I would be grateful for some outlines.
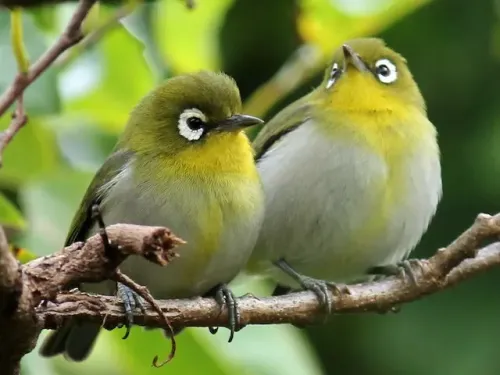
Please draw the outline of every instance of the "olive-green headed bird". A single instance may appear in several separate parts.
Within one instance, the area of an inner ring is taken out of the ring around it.
[[[125,223],[167,227],[188,243],[179,248],[180,257],[164,268],[134,256],[128,258],[121,266],[121,270],[140,284],[148,287],[155,298],[162,299],[214,295],[220,304],[227,302],[231,328],[234,332],[236,312],[231,308],[233,296],[227,285],[245,265],[254,246],[263,217],[264,205],[263,193],[253,158],[253,149],[242,128],[263,122],[257,118],[241,114],[241,101],[239,91],[233,79],[222,73],[201,72],[171,78],[145,96],[132,112],[125,128],[113,152],[99,170],[90,185],[71,225],[65,245],[84,240],[97,232],[98,226],[91,215],[92,207],[97,203],[105,224]],[[99,324],[71,321],[50,335],[41,348],[41,355],[52,356],[62,353],[69,359],[79,362],[88,356],[100,329]],[[86,284],[84,289],[105,294],[113,293],[114,285],[110,282],[99,284]],[[126,300],[132,296],[126,287],[118,285],[119,296]]]
[[[440,157],[435,128],[427,118],[425,102],[404,58],[386,46],[382,39],[364,38],[348,41],[337,50],[321,84],[310,93],[285,108],[266,124],[254,141],[257,162],[266,197],[266,212],[261,232],[247,269],[251,273],[271,274],[279,284],[275,294],[299,287],[314,291],[329,312],[331,302],[327,288],[337,288],[336,284],[363,280],[369,274],[397,269],[418,243],[434,215],[442,193]]]

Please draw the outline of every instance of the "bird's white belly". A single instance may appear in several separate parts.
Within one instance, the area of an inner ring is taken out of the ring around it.
[[[178,181],[169,182],[166,197],[162,199],[152,192],[143,188],[137,189],[130,176],[123,172],[120,180],[113,188],[109,198],[101,203],[105,224],[124,223],[168,227],[178,236],[185,240],[187,244],[179,246],[176,251],[181,255],[164,268],[136,256],[131,256],[119,268],[137,282],[148,287],[156,299],[181,298],[203,295],[220,283],[229,283],[244,266],[254,246],[263,216],[263,204],[259,184],[248,181],[239,181],[236,189],[233,182],[224,186],[233,187],[222,193],[225,199],[216,199],[203,188]],[[200,231],[208,230],[210,219],[222,230],[209,234],[219,243],[216,251],[208,251],[200,241]],[[104,294],[110,293],[109,283],[97,285],[86,286],[86,290]],[[234,212],[234,200],[242,199],[242,195],[246,200],[246,210]],[[215,210],[213,215],[207,210]]]
[[[370,267],[393,263],[401,260],[415,247],[434,213],[441,194],[439,155],[429,155],[425,152],[413,153],[403,163],[402,195],[389,208],[382,203],[386,197],[388,176],[392,172],[382,158],[355,142],[335,141],[326,138],[309,122],[289,134],[259,161],[258,166],[266,197],[266,215],[250,264],[250,270],[265,270],[281,283],[292,286],[297,284],[270,263],[283,257],[296,271],[311,277],[341,282],[349,282],[362,277]]]

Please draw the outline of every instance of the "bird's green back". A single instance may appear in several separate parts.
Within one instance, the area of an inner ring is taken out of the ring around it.
[[[266,124],[253,141],[253,146],[255,153],[255,160],[257,161],[262,158],[267,151],[286,134],[294,130],[309,119],[311,108],[311,102],[315,93],[314,91],[290,104],[276,115]]]

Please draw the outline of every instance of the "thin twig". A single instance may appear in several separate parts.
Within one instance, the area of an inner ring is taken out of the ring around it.
[[[24,42],[23,34],[22,17],[22,10],[19,8],[15,8],[11,10],[11,43],[13,51],[18,67],[18,72],[26,74],[29,68],[29,61],[28,56]]]
[[[117,270],[114,277],[115,281],[120,282],[134,291],[150,304],[153,310],[157,313],[159,318],[163,321],[167,336],[169,336],[171,340],[171,350],[169,354],[165,360],[158,364],[158,357],[156,354],[152,361],[153,366],[159,368],[171,361],[174,357],[176,352],[176,342],[173,328],[166,315],[164,315],[160,307],[147,288],[136,283],[130,278],[124,274]]]
[[[81,24],[96,1],[97,0],[80,0],[76,10],[65,30],[57,40],[29,69],[26,73],[20,72],[18,73],[11,84],[0,97],[0,117],[4,114],[17,99],[21,96],[25,89],[53,64],[54,61],[66,50],[79,42],[83,37],[83,33],[81,29]],[[5,147],[26,122],[27,118],[16,116],[7,129],[3,134],[2,140],[0,143],[0,166],[1,164],[1,156]],[[24,108],[17,111],[22,114],[24,113]]]

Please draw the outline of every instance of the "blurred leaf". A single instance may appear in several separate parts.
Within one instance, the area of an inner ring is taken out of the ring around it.
[[[31,15],[36,26],[41,30],[51,33],[55,31],[57,26],[57,21],[56,12],[57,8],[44,6],[45,7],[38,7],[28,10]]]
[[[27,263],[28,262],[37,258],[37,255],[24,248],[20,248],[14,245],[10,245],[10,248],[17,260],[18,260],[23,264]]]
[[[358,1],[354,2],[325,0],[300,0],[301,10],[298,20],[298,29],[305,41],[319,46],[327,56],[342,42],[353,37],[368,36],[375,34],[431,0],[398,0]]]
[[[0,191],[0,225],[3,225],[20,229],[24,228],[26,224],[21,214],[18,210],[13,203],[11,203]]]
[[[39,118],[29,118],[28,123],[19,132],[6,148],[4,154],[4,161],[3,166],[0,170],[0,186],[12,187],[29,180],[34,179],[54,169],[58,162],[58,152],[54,137],[51,131],[47,129]],[[10,120],[7,115],[0,119],[0,131],[6,128],[9,124]]]
[[[256,1],[252,0],[240,0],[233,3],[227,12],[226,17],[221,28],[219,37],[222,66],[224,71],[235,78],[244,101],[261,83],[266,81],[278,71],[283,64],[302,43],[297,32],[296,21],[298,10],[297,1],[293,0]]]
[[[145,48],[144,53],[147,62],[151,70],[154,72],[156,81],[161,81],[170,77],[168,63],[164,60],[158,43],[156,39],[154,18],[155,20],[158,8],[157,3],[144,3],[137,8],[131,15],[123,19],[123,23],[127,30],[143,43]]]
[[[49,69],[27,88],[24,95],[24,103],[29,115],[38,114],[49,114],[58,112],[60,107],[60,101],[57,89],[56,73],[53,69]],[[0,92],[10,85],[17,73],[17,65],[11,50],[10,37],[10,25],[9,12],[0,12],[0,56],[3,56],[0,60]],[[24,40],[30,62],[34,62],[47,48],[47,43],[40,32],[35,25],[31,16],[29,13],[23,13]]]
[[[68,361],[62,356],[58,356],[51,359],[43,358],[37,353],[39,349],[49,332],[43,330],[37,342],[36,348],[30,353],[23,358],[23,365],[25,359],[33,356],[43,360],[45,368],[50,367],[48,374],[53,375],[125,375],[127,374],[121,366],[121,359],[119,356],[120,353],[111,345],[100,338],[91,355],[86,361],[76,363]],[[37,371],[25,375],[38,375]]]
[[[115,133],[107,131],[98,125],[90,123],[80,118],[74,118],[72,121],[73,125],[70,127],[58,127],[59,121],[53,124],[55,130],[57,129],[58,142],[60,146],[61,152],[65,159],[75,168],[89,170],[97,170],[112,151],[115,145],[117,138]]]
[[[55,362],[56,366],[61,369],[61,374],[85,375],[91,373],[95,375],[103,375],[116,374],[125,375],[169,373],[178,374],[226,374],[230,375],[238,373],[235,367],[213,355],[209,350],[194,339],[188,330],[177,337],[177,355],[172,361],[159,370],[151,365],[154,356],[158,355],[161,362],[170,352],[170,340],[166,338],[161,330],[145,330],[141,327],[132,327],[131,334],[127,340],[122,340],[124,329],[116,329],[111,332],[102,329],[98,340],[89,358],[83,363],[73,363],[61,360]]]
[[[102,72],[96,71],[92,73],[98,75],[95,86],[83,95],[72,99],[65,103],[65,111],[85,116],[110,131],[119,132],[124,126],[132,109],[147,92],[154,87],[154,78],[143,55],[144,47],[142,43],[135,38],[123,27],[117,27],[108,33],[97,46]],[[78,75],[66,76],[66,82],[70,83],[72,79],[78,79]],[[102,7],[101,12],[111,11]]]
[[[31,229],[23,235],[20,242],[21,246],[31,249],[38,255],[46,255],[59,250],[62,246],[74,214],[92,177],[92,173],[87,173],[61,169],[53,173],[47,174],[42,178],[20,189],[20,201],[27,220]]]
[[[53,369],[51,367],[50,363],[47,359],[40,356],[38,354],[36,351],[33,351],[23,356],[21,363],[21,375],[54,375]]]
[[[118,331],[111,333],[121,353],[121,357],[127,360],[125,367],[130,370],[126,373],[132,375],[140,373],[141,375],[156,374],[159,370],[151,366],[154,355],[158,355],[161,362],[167,356],[170,350],[170,340],[166,338],[161,330],[155,330],[133,329],[130,339],[124,340],[119,340],[123,335],[123,331]],[[177,345],[177,352],[175,358],[160,371],[168,372],[176,374],[232,374],[241,373],[230,362],[223,360],[213,353],[210,348],[202,345],[196,338],[190,328],[176,337]]]
[[[294,375],[316,375],[323,374],[319,360],[304,331],[298,329],[290,325],[280,325],[250,326],[246,327],[237,333],[235,339],[231,344],[227,343],[228,330],[221,328],[217,335],[213,336],[206,330],[197,330],[193,332],[204,345],[226,360],[239,365],[239,374]],[[251,292],[255,296],[267,296],[271,294],[273,286],[258,278],[241,276],[231,283],[234,294],[241,295]]]
[[[169,62],[172,69],[176,74],[200,70],[200,69],[217,70],[220,66],[218,44],[217,40],[219,29],[227,10],[234,0],[220,0],[216,1],[197,1],[195,10],[190,10],[186,8],[184,1],[164,1],[156,3],[158,8],[155,22],[156,34],[165,60]]]

